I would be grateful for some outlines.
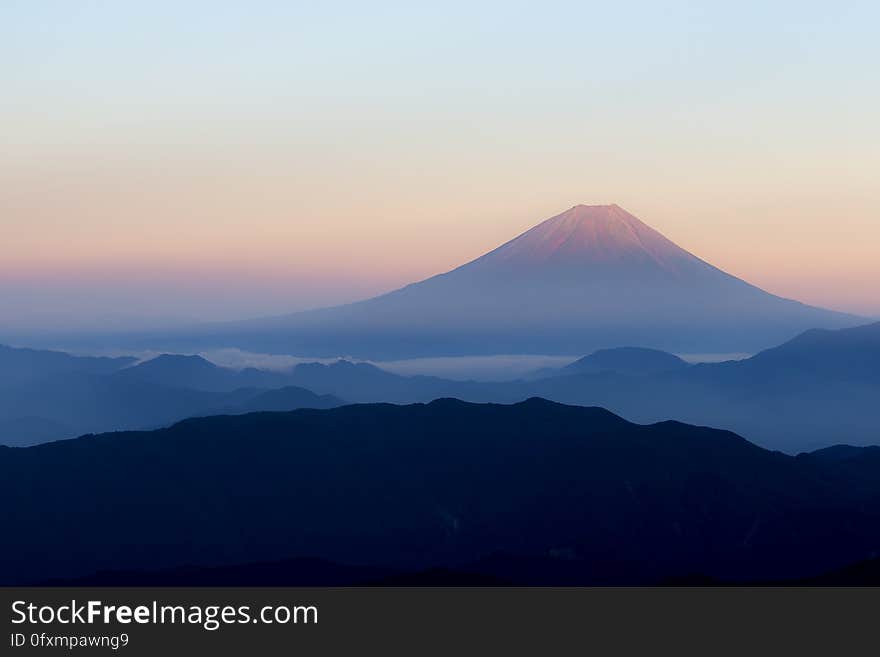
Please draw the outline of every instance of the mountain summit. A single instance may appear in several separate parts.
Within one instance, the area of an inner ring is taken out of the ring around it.
[[[675,260],[682,255],[688,255],[660,234],[617,205],[578,205],[545,221],[479,259],[483,263],[503,263],[516,266],[525,265],[539,265],[554,262],[618,262],[622,259],[637,257],[646,258],[663,267],[673,265]]]
[[[713,268],[667,239],[661,234],[618,206],[612,205],[578,205],[545,221],[466,266],[471,271],[483,268],[497,268],[527,272],[532,275],[537,268],[562,268],[568,270],[567,275],[576,276],[590,273],[617,278],[628,278],[661,275],[665,277],[694,275],[700,271]]]
[[[403,358],[436,355],[543,353],[548,354],[581,354],[611,347],[634,345],[682,353],[757,351],[786,340],[807,329],[851,326],[861,322],[860,318],[813,307],[772,295],[716,268],[683,249],[617,205],[577,205],[549,219],[477,259],[448,272],[362,302],[275,318],[222,325],[211,338],[215,344],[257,350],[315,356],[349,355],[366,358]]]

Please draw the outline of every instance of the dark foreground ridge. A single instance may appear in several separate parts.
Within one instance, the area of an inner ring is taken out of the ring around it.
[[[0,448],[0,523],[9,528],[0,547],[0,582],[7,584],[81,578],[100,572],[133,573],[129,583],[143,583],[143,573],[188,567],[217,573],[218,583],[246,583],[220,566],[306,558],[351,565],[394,580],[395,573],[465,573],[488,581],[533,584],[610,584],[649,583],[695,574],[727,581],[809,578],[871,557],[880,547],[880,460],[872,449],[833,450],[795,457],[761,449],[732,433],[668,422],[647,426],[634,425],[602,409],[566,406],[537,399],[508,406],[443,399],[424,405],[398,406],[383,404],[192,419],[159,431],[106,434],[24,448]],[[310,584],[338,582],[340,567],[313,568]]]

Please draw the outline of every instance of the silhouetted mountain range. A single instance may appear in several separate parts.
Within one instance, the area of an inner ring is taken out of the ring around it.
[[[253,351],[332,357],[341,353],[368,359],[393,359],[440,355],[497,354],[573,354],[630,344],[678,352],[753,352],[791,338],[806,329],[852,326],[865,320],[774,296],[716,268],[684,250],[616,205],[598,206],[578,205],[545,221],[507,243],[473,261],[447,272],[366,301],[279,317],[210,326],[190,336],[151,336],[152,340],[170,348],[203,349],[207,345],[237,347]]]
[[[729,581],[805,578],[872,557],[880,548],[880,461],[875,450],[845,448],[794,457],[764,450],[731,433],[670,422],[637,426],[601,409],[564,406],[535,398],[512,406],[480,405],[445,399],[425,405],[357,405],[331,409],[197,418],[161,430],[91,436],[27,448],[0,448],[0,524],[8,528],[0,547],[0,582],[7,584],[84,577],[100,571],[150,571],[188,566],[206,568],[303,557],[406,572],[445,568],[500,580],[530,583],[644,583],[693,574]]]

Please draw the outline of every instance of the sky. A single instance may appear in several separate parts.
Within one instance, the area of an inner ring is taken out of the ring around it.
[[[880,42],[876,37],[880,6],[872,2],[323,2],[179,2],[3,0],[0,17],[0,323],[16,328],[136,326],[268,315],[359,299],[453,268],[575,204],[617,203],[698,256],[769,291],[827,307],[880,317],[880,83]]]

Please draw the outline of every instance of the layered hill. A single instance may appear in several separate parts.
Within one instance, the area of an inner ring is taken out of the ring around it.
[[[343,404],[340,399],[327,395],[319,395],[296,385],[290,376],[282,373],[252,369],[236,370],[219,367],[198,356],[165,355],[140,363],[133,358],[106,359],[73,357],[62,353],[0,347],[0,401],[0,445],[19,446],[71,438],[84,434],[117,430],[158,428],[191,416],[303,408],[329,408]]]
[[[53,376],[62,376],[73,373],[102,375],[112,373],[136,363],[137,359],[130,357],[89,357],[75,356],[64,352],[23,348],[0,345],[0,392],[8,388],[26,384]]]
[[[151,384],[215,392],[229,392],[243,388],[276,388],[291,384],[288,377],[283,373],[252,368],[234,369],[219,366],[198,355],[163,354],[154,358],[123,369],[115,373],[114,380],[123,384],[130,383]]]
[[[537,396],[569,404],[602,406],[636,422],[653,422],[671,419],[732,430],[765,447],[796,453],[844,442],[859,445],[880,444],[880,410],[880,323],[849,329],[808,331],[792,340],[741,361],[691,365],[670,354],[642,348],[622,348],[599,351],[560,369],[540,371],[528,380],[507,383],[450,380],[431,376],[401,376],[364,362],[305,363],[285,372],[226,369],[194,356],[164,356],[108,374],[58,374],[37,382],[7,388],[0,398],[0,444],[27,444],[99,431],[156,427],[190,416],[258,410],[288,410],[301,407],[326,408],[349,402],[423,403],[446,396],[477,402],[513,403]]]
[[[670,354],[631,348],[597,352],[566,368],[541,372],[541,379],[508,383],[458,382],[429,377],[402,377],[363,363],[310,364],[297,367],[290,376],[296,384],[324,394],[333,394],[351,401],[408,403],[450,396],[478,402],[514,402],[537,396],[569,404],[601,406],[639,423],[671,419],[732,430],[761,445],[794,453],[844,442],[861,445],[880,444],[880,323],[848,329],[808,331],[792,340],[740,361],[688,365]]]

